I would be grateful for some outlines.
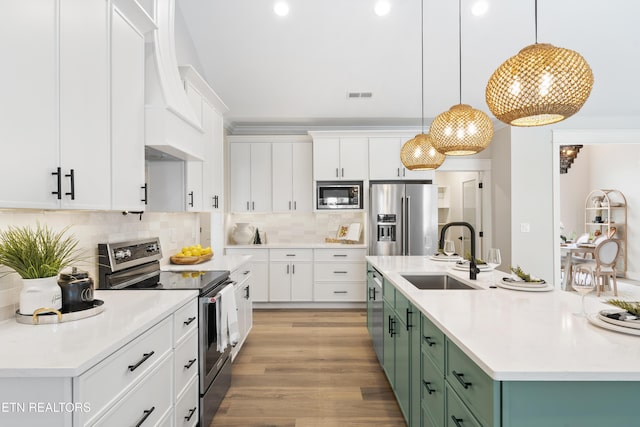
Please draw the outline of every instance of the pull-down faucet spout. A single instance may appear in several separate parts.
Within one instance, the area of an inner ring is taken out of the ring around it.
[[[470,280],[477,280],[477,275],[480,271],[476,264],[475,239],[475,231],[472,225],[467,222],[452,222],[444,225],[443,226],[440,233],[439,244],[439,248],[443,250],[444,244],[444,240],[446,231],[449,227],[454,226],[462,226],[468,228],[470,232],[471,248],[471,258],[470,263],[469,276]]]

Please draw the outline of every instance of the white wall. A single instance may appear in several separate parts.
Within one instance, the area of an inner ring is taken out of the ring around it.
[[[501,249],[502,267],[503,270],[508,269],[512,258],[511,239],[511,146],[510,129],[506,127],[496,130],[491,146],[493,155],[492,162],[492,213],[491,218],[492,222],[492,246]]]
[[[638,125],[637,117],[613,117],[607,118],[583,116],[577,116],[554,125],[534,128],[511,128],[511,194],[512,263],[539,277],[548,278],[554,277],[554,249],[555,239],[559,239],[559,230],[554,230],[553,221],[554,209],[553,198],[553,168],[552,131],[556,129],[606,129],[614,131],[622,129],[636,129]],[[520,232],[522,223],[530,224],[530,232]],[[615,163],[602,166],[606,170],[612,170],[617,167]]]
[[[175,18],[174,23],[175,31],[174,35],[176,55],[178,65],[185,65],[190,64],[196,69],[201,76],[205,75],[204,71],[194,45],[192,39],[180,8],[180,1],[176,1],[175,8]]]

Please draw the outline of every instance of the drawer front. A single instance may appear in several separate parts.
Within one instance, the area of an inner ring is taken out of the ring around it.
[[[230,274],[230,280],[237,282],[236,286],[240,286],[247,280],[251,277],[251,271],[250,264],[245,264]]]
[[[339,248],[333,249],[315,249],[314,255],[316,261],[353,261],[364,262],[366,254],[366,249],[349,249]]]
[[[145,425],[152,426],[158,424],[171,409],[174,398],[171,387],[173,358],[169,354],[150,374],[139,382],[136,387],[107,412],[95,425],[100,427]]]
[[[366,270],[365,263],[331,263],[321,264],[315,263],[315,281],[327,281],[336,282],[357,281],[366,282]]]
[[[176,348],[174,355],[175,369],[174,367],[175,379],[175,395],[177,396],[182,392],[184,388],[198,373],[198,336],[197,331],[195,331],[185,339],[180,346]]]
[[[140,378],[156,366],[165,354],[171,351],[173,342],[172,336],[173,316],[170,316],[79,377],[77,383],[78,394],[77,401],[91,402],[92,411],[88,415],[98,416],[105,407],[112,404],[136,385]],[[170,382],[166,389],[171,391]]]
[[[250,248],[226,248],[225,250],[226,254],[231,255],[248,255],[252,256],[250,262],[261,261],[265,262],[269,260],[269,249],[259,248],[254,249]]]
[[[199,414],[199,402],[198,379],[194,378],[187,386],[184,393],[179,398],[175,406],[175,427],[192,427],[197,426]]]
[[[182,341],[187,335],[193,331],[197,330],[198,324],[198,310],[197,299],[195,299],[188,303],[174,313],[174,344],[176,345]]]
[[[270,257],[271,261],[313,261],[313,249],[270,249]]]
[[[477,420],[469,409],[465,405],[452,388],[447,385],[446,388],[447,401],[446,420],[446,427],[482,427],[482,424]]]
[[[493,406],[499,404],[499,390],[498,383],[494,381],[487,375],[451,341],[447,340],[447,365],[446,379],[462,400],[473,412],[478,419],[484,424],[488,426],[493,424],[494,412],[497,416],[498,409]]]
[[[439,426],[444,425],[445,411],[445,382],[443,374],[435,365],[429,356],[425,352],[423,347],[422,356],[422,407],[429,417],[432,424]]]
[[[445,336],[424,314],[422,317],[422,344],[421,346],[423,350],[432,360],[437,368],[444,374],[445,367]]]
[[[365,301],[365,289],[364,282],[359,283],[314,283],[314,301],[319,302],[349,301],[350,302],[361,302]]]

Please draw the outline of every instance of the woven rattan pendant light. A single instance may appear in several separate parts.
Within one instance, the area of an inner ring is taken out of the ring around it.
[[[445,160],[446,156],[437,151],[432,144],[431,138],[428,134],[424,134],[424,33],[424,0],[421,0],[421,91],[421,116],[422,132],[403,144],[400,154],[401,161],[406,168],[410,170],[430,170],[437,169]]]
[[[501,121],[514,126],[539,126],[559,122],[578,112],[590,95],[594,80],[592,71],[585,59],[577,52],[547,44],[538,44],[537,38],[537,0],[535,0],[535,44],[523,48],[520,52],[503,63],[491,76],[486,87],[486,101],[492,113]]]
[[[432,137],[434,146],[438,151],[444,154],[458,156],[475,154],[485,149],[490,143],[493,136],[493,123],[487,114],[466,104],[462,104],[462,59],[461,0],[459,0],[459,82],[459,104],[452,106],[449,110],[438,115],[433,121],[430,128],[430,133]]]

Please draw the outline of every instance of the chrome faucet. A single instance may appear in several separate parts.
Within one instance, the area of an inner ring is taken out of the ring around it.
[[[477,275],[480,271],[476,264],[475,247],[475,231],[473,227],[470,223],[466,222],[451,222],[443,225],[440,233],[439,244],[439,249],[443,249],[444,245],[444,240],[446,231],[449,227],[454,226],[461,226],[466,227],[469,229],[471,236],[471,256],[469,274],[470,272],[470,280],[477,280]]]

